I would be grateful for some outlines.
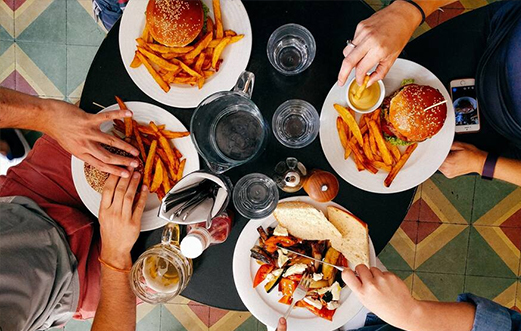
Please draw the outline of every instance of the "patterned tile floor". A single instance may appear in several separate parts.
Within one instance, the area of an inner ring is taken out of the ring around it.
[[[451,301],[461,292],[468,291],[494,300],[508,307],[521,307],[520,269],[521,229],[521,188],[496,181],[484,181],[476,176],[464,176],[450,181],[440,174],[436,174],[419,188],[411,210],[389,244],[380,255],[382,262],[406,281],[415,297],[422,299]],[[0,0],[0,85],[16,89],[30,94],[76,102],[79,98],[89,66],[106,31],[92,19],[91,0]],[[264,326],[248,313],[229,312],[205,306],[179,297],[171,304],[158,306],[142,305],[138,307],[138,330],[176,331],[181,330],[239,330],[244,331],[265,330]],[[416,32],[415,37],[445,21],[464,12],[487,4],[486,0],[460,0],[433,14]],[[65,326],[66,331],[90,330],[91,321],[72,321]],[[388,0],[366,0],[376,11],[386,5]]]

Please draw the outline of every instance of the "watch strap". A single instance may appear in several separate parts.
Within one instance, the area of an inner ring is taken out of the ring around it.
[[[483,179],[492,180],[493,178],[494,173],[496,164],[499,156],[496,154],[492,153],[488,153],[487,157],[484,164],[482,172],[482,177]]]

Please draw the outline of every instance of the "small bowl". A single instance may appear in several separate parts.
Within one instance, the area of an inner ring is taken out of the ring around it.
[[[378,80],[376,83],[379,85],[380,89],[380,95],[378,100],[373,107],[369,108],[370,109],[363,110],[359,109],[352,105],[349,99],[349,89],[352,84],[356,81],[356,76],[355,76],[349,80],[348,84],[344,85],[346,86],[344,93],[345,98],[348,106],[356,112],[362,114],[370,113],[374,111],[379,108],[383,101],[385,97],[385,88],[384,84],[382,80]]]

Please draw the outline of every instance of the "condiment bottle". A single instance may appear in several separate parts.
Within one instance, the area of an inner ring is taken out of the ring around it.
[[[289,157],[284,161],[282,161],[277,164],[275,168],[275,173],[273,178],[277,184],[278,187],[285,192],[292,193],[296,192],[301,189],[304,183],[307,173],[305,166],[294,157]]]
[[[188,233],[181,242],[180,247],[182,254],[186,257],[192,259],[199,257],[205,249],[212,245],[223,243],[227,239],[231,229],[232,223],[231,215],[225,211],[213,218],[211,227],[207,230],[205,222],[188,225],[187,228]]]

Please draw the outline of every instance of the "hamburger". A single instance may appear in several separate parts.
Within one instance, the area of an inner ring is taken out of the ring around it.
[[[150,33],[155,40],[161,44],[171,47],[182,47],[191,43],[199,34],[203,28],[205,20],[203,6],[200,0],[149,0],[146,12],[146,22]]]
[[[444,98],[438,90],[430,86],[414,84],[407,84],[388,97],[385,98],[382,105],[382,130],[386,139],[391,143],[397,145],[406,145],[423,141],[437,134],[443,126],[447,115],[447,105],[443,104],[427,109],[429,107],[444,100]]]
[[[103,190],[104,185],[109,176],[109,173],[104,172],[87,163],[84,163],[84,174],[88,184],[96,191],[101,194]],[[105,149],[114,154],[120,155],[126,157],[135,158],[131,154],[117,148],[102,144]],[[144,166],[142,161],[139,157],[138,160],[139,166],[133,170],[136,171],[143,175],[144,170]]]

